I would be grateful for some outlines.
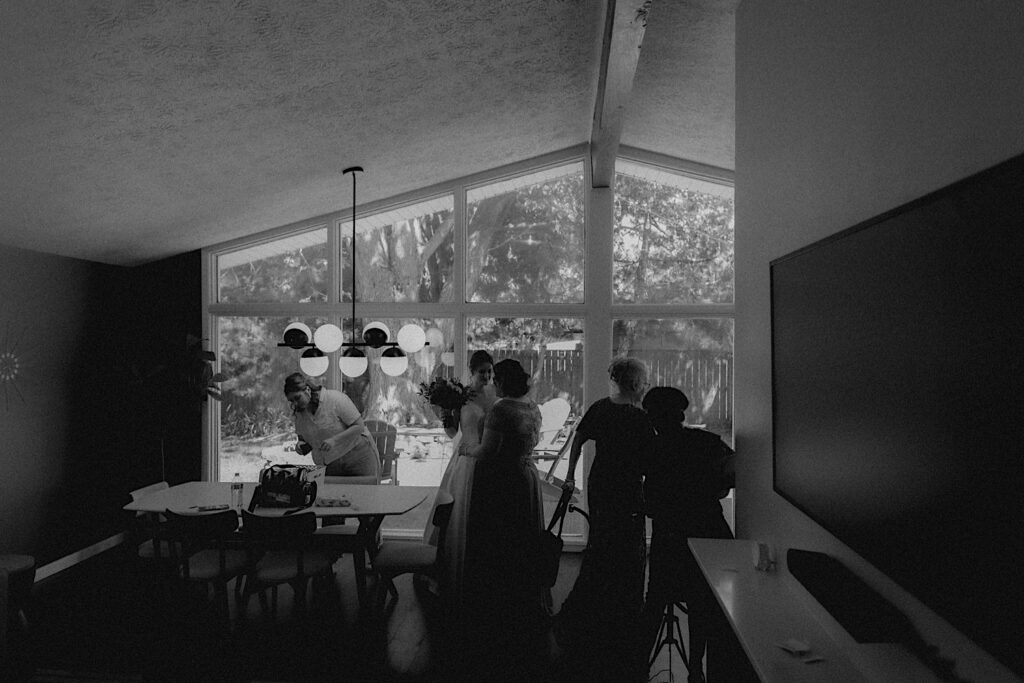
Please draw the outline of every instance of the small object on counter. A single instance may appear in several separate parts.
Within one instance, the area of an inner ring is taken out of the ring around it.
[[[794,638],[789,638],[785,642],[777,644],[779,647],[793,655],[802,656],[808,654],[810,651],[810,645],[803,641],[798,640]]]
[[[351,506],[351,502],[345,498],[321,498],[316,501],[316,506],[321,507],[347,507]]]

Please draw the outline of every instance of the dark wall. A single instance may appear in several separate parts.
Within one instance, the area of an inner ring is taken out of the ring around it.
[[[123,295],[132,314],[130,336],[121,339],[124,357],[128,360],[129,380],[133,396],[125,422],[129,426],[131,489],[162,480],[173,484],[199,479],[201,472],[201,412],[204,406],[189,390],[187,376],[191,357],[186,341],[189,334],[199,339],[202,332],[201,303],[200,252],[195,251],[130,269],[126,273]]]
[[[160,437],[179,455],[168,458],[167,479],[199,478],[200,413],[166,405],[174,400],[173,381],[167,372],[149,378],[153,391],[166,398],[163,407],[152,412],[139,409],[151,388],[134,385],[130,366],[135,358],[173,358],[172,339],[179,339],[183,355],[185,332],[201,328],[198,252],[136,268],[121,268],[0,246],[0,466],[0,552],[30,553],[43,565],[122,531],[126,517],[121,508],[134,488],[160,479]],[[168,418],[157,428],[149,418],[154,413]]]

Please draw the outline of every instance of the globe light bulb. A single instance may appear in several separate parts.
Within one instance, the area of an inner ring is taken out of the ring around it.
[[[399,348],[392,347],[385,350],[382,354],[380,361],[381,370],[387,375],[392,377],[401,375],[408,367],[408,358],[404,352]]]
[[[340,358],[339,365],[341,371],[345,376],[354,378],[363,374],[366,370],[368,366],[368,360],[363,352],[359,349],[350,347],[345,350]]]
[[[390,335],[390,331],[384,323],[378,321],[370,323],[364,327],[363,336],[364,342],[372,348],[379,348],[389,341]]]
[[[321,351],[317,348],[309,348],[304,351],[299,360],[299,366],[301,371],[308,376],[315,377],[322,375],[326,372],[329,366],[329,358]]]
[[[401,349],[407,353],[415,353],[422,349],[427,341],[425,332],[419,325],[413,324],[408,324],[401,327],[397,335],[397,341]]]
[[[301,322],[293,322],[286,327],[283,334],[284,343],[294,349],[299,349],[307,346],[312,336],[309,326]]]
[[[337,326],[329,323],[319,326],[313,335],[313,340],[317,348],[325,353],[331,353],[338,350],[341,346],[343,342],[343,331]]]

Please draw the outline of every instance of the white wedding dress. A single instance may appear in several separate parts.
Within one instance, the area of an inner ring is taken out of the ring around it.
[[[460,412],[459,430],[453,440],[452,457],[443,475],[439,488],[448,491],[453,497],[453,506],[444,544],[444,560],[440,580],[442,591],[453,599],[457,608],[462,592],[462,579],[465,554],[466,524],[470,506],[470,497],[476,460],[463,454],[479,444],[482,434],[486,410],[495,400],[492,386],[487,384],[482,401],[473,401],[463,406]],[[425,532],[425,542],[437,545],[437,529],[432,524],[433,511],[432,509]]]

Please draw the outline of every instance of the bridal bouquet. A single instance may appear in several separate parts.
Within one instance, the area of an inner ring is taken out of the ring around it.
[[[470,399],[474,392],[457,380],[441,377],[437,377],[428,384],[424,382],[420,383],[419,395],[423,397],[429,404],[439,410],[443,425],[447,428],[455,428],[459,411]]]

